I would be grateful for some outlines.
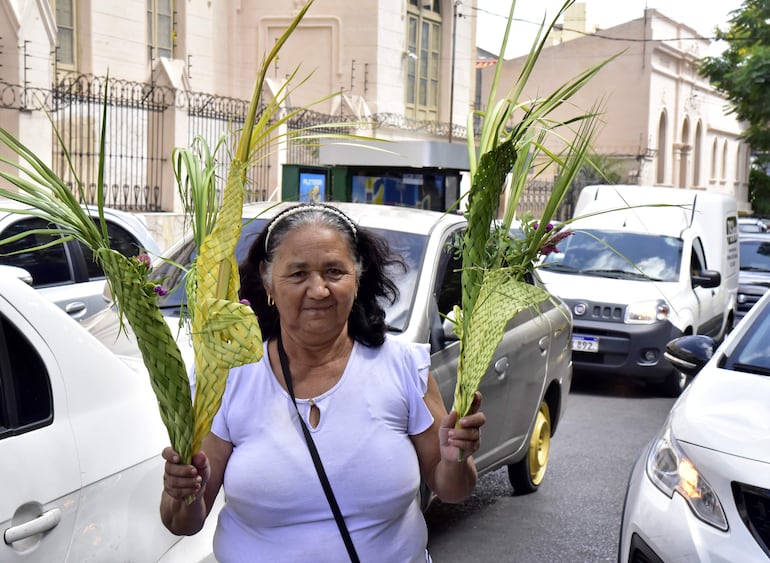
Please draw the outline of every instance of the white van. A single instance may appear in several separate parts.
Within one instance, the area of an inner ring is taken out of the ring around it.
[[[676,396],[684,389],[687,379],[663,357],[668,341],[685,334],[704,334],[720,339],[730,330],[735,319],[739,264],[739,254],[736,201],[730,196],[697,190],[626,185],[601,185],[584,187],[577,203],[573,220],[565,228],[574,233],[558,245],[558,252],[547,255],[537,271],[548,289],[566,302],[573,313],[572,365],[578,370],[608,373],[662,383],[665,393]]]

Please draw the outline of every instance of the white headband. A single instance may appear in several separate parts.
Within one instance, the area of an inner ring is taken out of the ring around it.
[[[265,240],[265,252],[268,252],[268,247],[269,239],[275,227],[285,218],[300,213],[314,211],[319,211],[331,213],[346,223],[350,230],[354,240],[357,238],[357,231],[354,223],[348,216],[339,210],[330,206],[314,204],[300,205],[290,208],[276,216],[267,228]]]

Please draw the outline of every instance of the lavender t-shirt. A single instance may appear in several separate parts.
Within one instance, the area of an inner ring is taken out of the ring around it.
[[[427,528],[419,504],[420,473],[416,453],[409,436],[424,432],[434,421],[424,401],[430,360],[428,346],[405,343],[388,338],[380,348],[370,348],[356,343],[340,380],[327,392],[313,399],[321,414],[317,428],[309,427],[361,561],[396,562],[426,561]],[[289,562],[306,561],[335,563],[349,559],[317,474],[290,398],[272,373],[266,347],[263,361],[231,370],[221,408],[214,420],[212,430],[218,436],[234,445],[223,480],[227,503],[220,514],[214,542],[215,555],[220,563],[243,561]],[[297,399],[300,412],[307,422],[311,405],[308,399]]]

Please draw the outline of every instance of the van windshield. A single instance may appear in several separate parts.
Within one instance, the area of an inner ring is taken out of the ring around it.
[[[677,238],[659,235],[584,229],[576,232],[558,244],[558,251],[547,255],[541,265],[543,269],[568,273],[663,282],[676,282],[679,278],[683,249],[683,241]]]

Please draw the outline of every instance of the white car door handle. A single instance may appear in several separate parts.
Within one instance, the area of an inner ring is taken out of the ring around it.
[[[76,315],[78,313],[86,311],[86,303],[79,301],[74,301],[69,303],[65,306],[65,310],[68,314],[72,315]]]
[[[4,542],[9,545],[15,542],[50,530],[56,526],[61,521],[61,509],[54,508],[43,513],[34,519],[19,525],[7,528],[4,533]]]

